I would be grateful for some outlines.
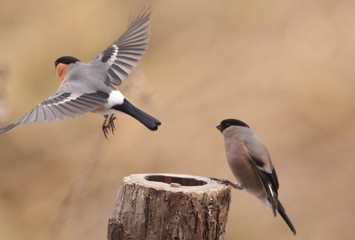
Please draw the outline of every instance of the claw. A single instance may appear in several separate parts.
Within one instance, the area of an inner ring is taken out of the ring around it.
[[[240,183],[235,184],[228,180],[224,179],[217,178],[211,177],[210,178],[211,180],[216,181],[221,184],[224,184],[228,186],[231,186],[236,189],[242,190],[243,188]]]
[[[114,120],[118,119],[113,115],[115,114],[112,114],[108,120],[108,115],[105,116],[105,119],[103,124],[102,127],[103,132],[106,139],[108,140],[108,136],[107,136],[109,132],[110,129],[113,134],[114,134],[115,129],[116,130],[114,122]]]
[[[115,114],[112,114],[109,119],[109,123],[108,124],[109,128],[112,132],[114,135],[114,132],[116,129],[114,122],[114,120],[118,119],[113,115]]]

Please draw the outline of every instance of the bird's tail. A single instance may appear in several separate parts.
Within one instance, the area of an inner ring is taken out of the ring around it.
[[[132,104],[126,99],[125,98],[123,104],[119,105],[116,105],[112,107],[114,109],[125,113],[131,116],[140,122],[144,125],[149,129],[153,131],[157,130],[159,125],[161,125],[161,122],[155,118],[139,109]]]
[[[293,233],[295,235],[296,235],[296,231],[291,221],[286,214],[285,210],[282,205],[280,201],[277,198],[277,210],[278,212],[287,224]]]

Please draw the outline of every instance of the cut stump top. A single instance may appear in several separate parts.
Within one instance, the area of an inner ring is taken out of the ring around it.
[[[124,178],[123,181],[124,184],[136,184],[141,185],[147,188],[153,188],[157,190],[161,190],[175,192],[180,192],[203,193],[219,191],[225,190],[229,188],[228,186],[218,183],[208,178],[204,177],[182,174],[155,173],[153,174],[133,174]]]

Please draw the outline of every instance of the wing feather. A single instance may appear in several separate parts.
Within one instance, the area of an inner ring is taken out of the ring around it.
[[[124,33],[117,39],[108,47],[101,53],[95,58],[91,61],[99,61],[108,65],[107,75],[111,83],[118,86],[122,83],[134,69],[145,52],[146,51],[150,35],[150,25],[149,21],[151,12],[149,7],[141,11],[131,22]]]
[[[273,169],[272,174],[271,174],[264,170],[264,165],[261,166],[262,161],[256,158],[252,155],[249,153],[250,158],[249,159],[257,174],[263,186],[265,192],[270,203],[272,207],[273,214],[276,216],[276,211],[278,208],[278,191],[277,193],[278,187],[278,182],[277,185],[272,181],[273,177],[270,175],[276,174],[275,170]]]
[[[13,123],[6,126],[0,128],[0,134],[7,132],[18,126],[19,124],[33,122],[46,122],[65,119],[66,118],[72,118],[90,111],[96,110],[96,109],[101,107],[108,102],[107,101],[109,94],[102,92],[98,92],[94,93],[86,94],[81,95],[69,93],[56,93],[51,96],[38,105],[23,116]]]

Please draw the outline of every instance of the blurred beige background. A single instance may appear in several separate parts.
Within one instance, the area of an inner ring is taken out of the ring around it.
[[[135,173],[162,172],[233,178],[226,161],[222,136],[215,127],[223,119],[232,117],[241,119],[248,123],[269,149],[280,180],[279,197],[298,232],[297,239],[355,239],[354,143],[355,131],[355,1],[259,0],[220,1],[216,0],[157,1],[151,1],[153,11],[151,19],[152,33],[148,50],[129,80],[120,88],[133,103],[159,119],[163,123],[158,132],[151,132],[129,116],[119,116],[116,135],[111,135],[109,143],[104,139],[101,129],[103,119],[100,115],[89,114],[73,119],[50,123],[23,125],[0,137],[0,239],[105,239],[108,219],[112,213],[117,190],[123,177]],[[21,116],[57,89],[58,81],[55,75],[54,62],[59,56],[72,55],[87,63],[106,47],[126,29],[129,17],[147,1],[110,0],[46,1],[41,0],[23,1],[0,0],[0,95],[2,103],[1,124],[9,123]],[[245,192],[233,191],[225,239],[295,239],[281,217],[274,218],[271,211],[265,209],[259,201]]]

